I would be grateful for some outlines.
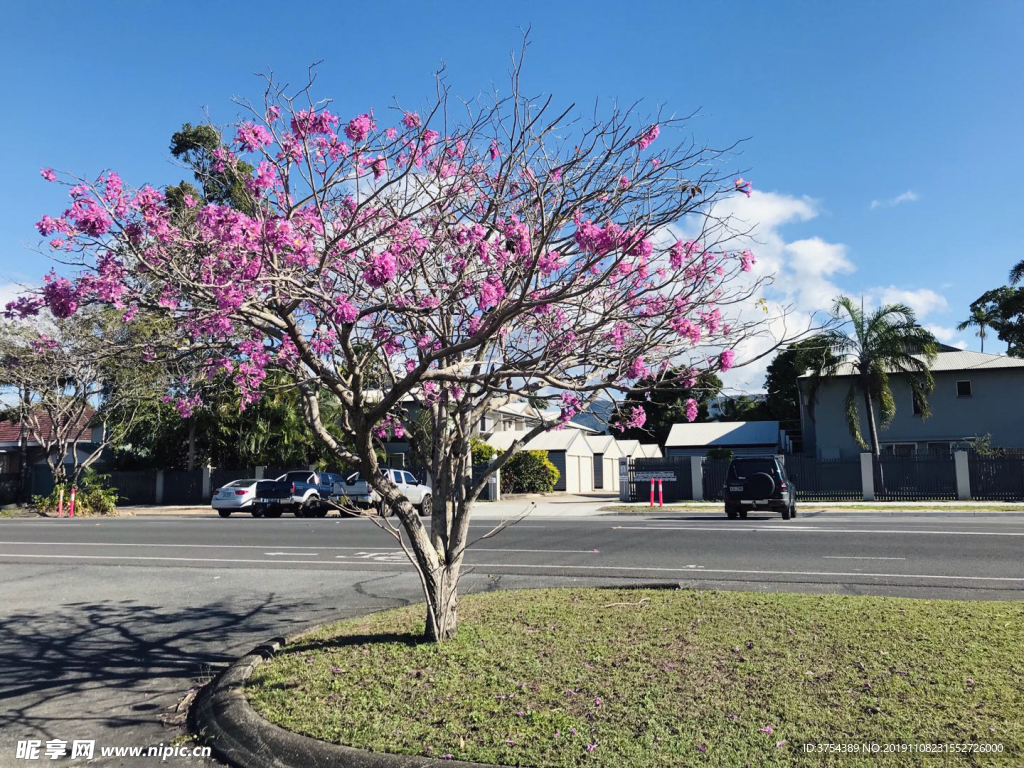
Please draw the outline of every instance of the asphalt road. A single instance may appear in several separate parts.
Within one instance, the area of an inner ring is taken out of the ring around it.
[[[212,516],[55,520],[0,520],[0,766],[30,764],[15,759],[16,742],[23,739],[95,739],[98,747],[168,744],[181,735],[176,708],[189,689],[270,636],[321,621],[421,600],[416,576],[391,538],[366,519],[222,519]],[[738,522],[710,513],[573,517],[532,516],[475,545],[467,557],[466,591],[551,585],[676,582],[695,587],[899,595],[924,598],[1024,600],[1024,515],[873,517],[867,514],[810,513],[788,522],[767,514]],[[95,765],[146,765],[140,758],[112,758]],[[496,521],[480,519],[471,529],[479,537],[491,530]],[[201,765],[203,760],[169,758],[165,764]]]

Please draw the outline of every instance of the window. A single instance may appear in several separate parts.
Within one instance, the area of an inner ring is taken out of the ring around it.
[[[917,416],[921,416],[923,412],[922,404],[917,394],[913,392],[912,396],[913,414]]]
[[[928,454],[932,456],[948,456],[950,453],[950,442],[929,442],[927,445]]]
[[[408,472],[403,472],[405,483],[411,485],[418,485],[416,478],[412,474]]]
[[[479,423],[479,428],[480,432],[486,432],[488,429],[488,420],[486,416],[482,416]]]
[[[891,443],[882,446],[881,452],[883,455],[905,457],[917,455],[917,443]]]
[[[956,381],[957,395],[958,398],[972,397],[972,388],[970,380]]]

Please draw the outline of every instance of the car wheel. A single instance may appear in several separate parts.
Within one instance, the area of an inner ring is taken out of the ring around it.
[[[316,506],[314,514],[316,518],[325,518],[329,512],[328,507],[321,503]]]
[[[790,508],[790,517],[794,519],[797,515],[797,507],[795,502],[793,502]]]
[[[432,514],[432,498],[430,494],[426,494],[423,498],[421,502],[419,513],[422,516],[428,516]]]
[[[786,507],[782,509],[782,520],[789,520],[791,516],[791,507]]]
[[[264,510],[255,508],[250,511],[253,518],[260,518],[264,517]]]
[[[231,510],[225,509],[220,509],[219,511],[218,509],[219,516],[222,518],[226,518],[230,517],[231,513]]]
[[[748,510],[742,509],[738,512],[740,519],[747,519],[748,514]]]

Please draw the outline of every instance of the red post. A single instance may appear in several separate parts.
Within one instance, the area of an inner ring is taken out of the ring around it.
[[[658,483],[659,507],[663,507],[663,479],[659,477]]]
[[[655,482],[654,478],[651,478],[650,483],[650,506],[653,507],[655,498]]]
[[[64,503],[64,496],[63,487],[59,487],[59,493],[58,518],[63,517]]]
[[[70,490],[70,496],[69,517],[74,517],[75,498],[76,494],[76,488],[72,487]]]

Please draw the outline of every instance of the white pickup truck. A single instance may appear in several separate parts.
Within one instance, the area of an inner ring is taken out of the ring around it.
[[[347,477],[342,483],[336,483],[334,487],[334,496],[339,497],[342,504],[346,502],[364,509],[373,509],[381,514],[381,497],[357,472]],[[380,468],[381,474],[391,479],[402,493],[419,511],[420,515],[429,515],[431,511],[431,488],[419,482],[413,474],[405,470],[389,468]]]

